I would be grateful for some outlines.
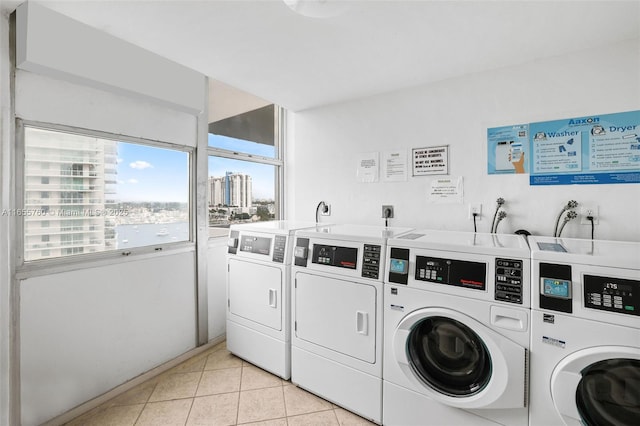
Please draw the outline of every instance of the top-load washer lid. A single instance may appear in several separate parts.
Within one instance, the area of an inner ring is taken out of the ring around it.
[[[496,234],[420,229],[415,229],[410,232],[388,240],[388,245],[395,247],[436,249],[446,251],[466,253],[473,253],[489,255],[517,257],[529,258],[530,252],[525,236],[510,234]]]
[[[636,242],[611,241],[531,236],[529,242],[531,247],[532,259],[577,264],[636,270],[640,270],[640,243]]]
[[[292,234],[297,230],[305,228],[313,228],[319,225],[314,222],[302,221],[276,220],[272,221],[263,221],[238,224],[234,224],[230,226],[230,230],[236,230],[245,232],[250,231],[255,231],[264,233],[293,235]]]
[[[309,229],[300,230],[296,232],[296,236],[301,237],[343,241],[350,241],[385,244],[388,239],[402,235],[412,230],[412,228],[402,227],[390,227],[366,225],[342,224],[337,224],[333,225],[324,225]]]

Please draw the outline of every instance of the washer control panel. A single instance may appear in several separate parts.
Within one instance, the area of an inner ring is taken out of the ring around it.
[[[415,279],[419,281],[426,281],[440,284],[464,287],[482,291],[486,290],[486,276],[487,264],[483,262],[479,262],[440,258],[418,255],[416,258],[416,264]]]
[[[363,252],[363,263],[361,276],[365,278],[369,278],[378,279],[379,275],[381,258],[381,245],[373,245],[365,244]]]
[[[628,279],[599,276],[589,275],[585,274],[583,278],[584,286],[584,299],[585,307],[595,309],[625,314],[640,316],[640,281]]]
[[[497,258],[495,265],[495,300],[499,301],[522,304],[523,296],[523,264],[522,260]]]
[[[312,263],[336,267],[351,269],[356,269],[357,267],[358,249],[349,247],[334,246],[319,244],[313,244],[313,250],[311,259]]]

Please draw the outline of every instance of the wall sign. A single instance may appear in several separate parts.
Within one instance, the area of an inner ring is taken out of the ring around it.
[[[487,162],[488,170],[488,174],[503,174],[528,173],[529,147],[529,124],[521,124],[487,129],[488,151]]]
[[[530,159],[530,185],[537,185],[632,183],[640,183],[640,111],[582,117],[529,124],[532,155]]]
[[[530,173],[530,185],[604,184],[623,183],[640,183],[640,111],[624,112],[492,128],[487,129],[488,167],[488,174],[515,173]]]
[[[422,148],[415,148],[412,150],[413,168],[413,176],[416,176],[448,174],[448,145],[439,146]]]

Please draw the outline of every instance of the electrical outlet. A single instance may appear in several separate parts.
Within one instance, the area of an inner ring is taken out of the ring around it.
[[[382,218],[393,218],[394,216],[394,207],[391,205],[383,205],[382,208]]]
[[[331,214],[331,206],[332,205],[324,203],[324,208],[321,209],[321,215],[324,216],[330,216]]]
[[[478,203],[471,203],[470,205],[469,203],[468,219],[473,220],[473,214],[476,213],[476,221],[481,220],[482,204]]]
[[[591,225],[591,221],[587,219],[587,216],[593,216],[593,222],[595,225],[599,224],[599,207],[596,205],[584,205],[580,207],[580,223],[584,225]]]

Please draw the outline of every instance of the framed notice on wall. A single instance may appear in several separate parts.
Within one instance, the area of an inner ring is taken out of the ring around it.
[[[413,172],[413,176],[440,175],[446,175],[449,173],[448,168],[448,145],[441,146],[420,148],[415,148],[412,150]]]

